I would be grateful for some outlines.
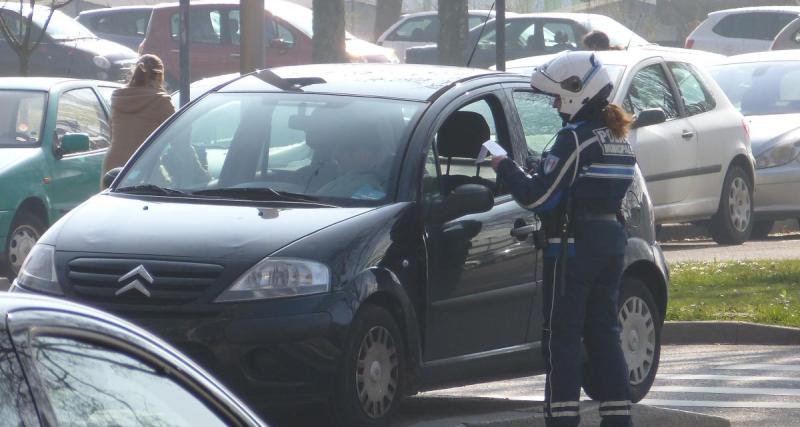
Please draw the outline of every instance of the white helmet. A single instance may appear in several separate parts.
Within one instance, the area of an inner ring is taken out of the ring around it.
[[[608,96],[613,86],[608,72],[593,52],[583,51],[565,51],[546,63],[534,69],[531,79],[531,85],[534,90],[561,98],[561,105],[558,110],[566,120],[571,120],[582,107],[600,95],[604,98]]]

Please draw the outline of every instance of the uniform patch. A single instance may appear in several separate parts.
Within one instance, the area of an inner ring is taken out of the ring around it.
[[[544,174],[550,174],[554,170],[555,170],[560,160],[559,157],[552,154],[548,154],[544,160],[543,169]]]
[[[626,138],[614,136],[610,129],[606,128],[601,128],[593,131],[600,143],[604,155],[623,156],[634,156],[634,153]]]

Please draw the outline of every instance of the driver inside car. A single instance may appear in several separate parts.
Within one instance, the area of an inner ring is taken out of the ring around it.
[[[338,176],[320,188],[316,193],[321,196],[367,200],[380,200],[386,196],[385,179],[386,162],[389,158],[389,151],[374,130],[367,130],[366,135],[362,135],[358,138],[353,137],[336,145],[333,155],[333,159],[336,165]],[[366,130],[362,128],[362,132]]]

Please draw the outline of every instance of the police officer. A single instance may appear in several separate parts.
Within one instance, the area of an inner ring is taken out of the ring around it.
[[[545,418],[547,426],[577,426],[579,422],[579,395],[581,383],[581,337],[584,342],[593,368],[600,376],[600,413],[603,426],[631,426],[627,366],[620,346],[617,306],[626,240],[620,212],[622,201],[634,177],[635,157],[626,137],[632,118],[620,108],[607,102],[613,86],[608,73],[593,52],[563,52],[533,72],[531,83],[534,90],[554,97],[554,104],[566,124],[557,134],[551,149],[544,153],[536,174],[530,177],[509,158],[494,156],[491,164],[518,203],[539,213],[547,238],[544,267],[544,314],[543,351],[547,372],[545,395]]]

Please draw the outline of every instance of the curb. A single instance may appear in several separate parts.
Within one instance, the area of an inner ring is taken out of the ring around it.
[[[768,325],[747,322],[727,321],[671,321],[665,322],[661,333],[661,343],[682,345],[695,344],[723,344],[746,345],[800,345],[800,328]]]
[[[435,402],[436,407],[443,404],[450,410],[432,411],[446,416],[434,417],[427,417],[423,420],[394,423],[394,427],[545,427],[541,402],[527,402],[499,399],[467,399],[475,412],[459,408],[460,398],[438,398]],[[696,427],[730,427],[730,421],[720,417],[684,411],[635,404],[631,406],[634,424],[655,427],[689,426]],[[582,401],[580,410],[581,418],[580,426],[598,426],[601,422],[597,408],[599,403],[591,401]],[[476,409],[482,406],[487,409],[497,405],[499,410],[485,412]],[[449,403],[453,403],[454,407],[449,407]]]

